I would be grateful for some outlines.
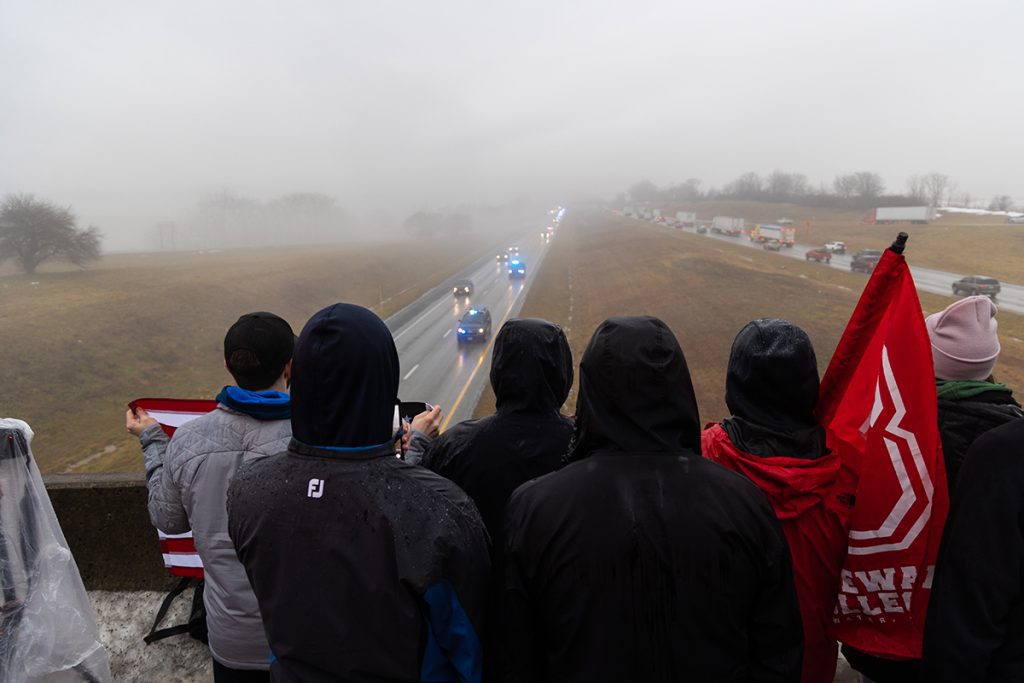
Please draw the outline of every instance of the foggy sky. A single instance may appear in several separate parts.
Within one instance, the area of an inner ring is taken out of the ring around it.
[[[384,207],[400,216],[418,208],[466,202],[503,202],[522,196],[567,203],[578,197],[609,197],[641,178],[665,184],[697,176],[705,187],[720,186],[747,170],[804,172],[814,186],[848,170],[881,172],[890,191],[900,192],[909,174],[945,171],[976,198],[1008,193],[1024,203],[1024,90],[1021,86],[1024,5],[1017,0],[831,3],[818,0],[671,2],[414,2],[56,2],[49,0],[6,0],[0,4],[0,193],[31,192],[74,207],[83,223],[95,223],[107,234],[107,248],[143,246],[157,221],[177,218],[205,192],[226,189],[264,199],[296,190],[328,193],[354,212]]]

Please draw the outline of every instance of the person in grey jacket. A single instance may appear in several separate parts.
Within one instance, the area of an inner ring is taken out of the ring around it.
[[[219,683],[230,681],[269,681],[270,652],[256,599],[227,532],[226,490],[238,467],[244,463],[285,450],[291,438],[289,384],[295,335],[286,321],[268,312],[244,314],[228,331],[224,342],[225,364],[237,384],[225,387],[217,397],[218,408],[179,427],[169,440],[157,422],[141,409],[127,412],[127,430],[139,437],[144,452],[148,492],[148,508],[152,524],[169,535],[191,531],[205,571],[204,599],[215,680]]]

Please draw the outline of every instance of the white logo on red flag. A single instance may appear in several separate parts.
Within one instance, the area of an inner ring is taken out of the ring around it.
[[[934,486],[915,434],[903,427],[902,423],[907,411],[892,368],[887,347],[882,347],[882,374],[875,386],[875,400],[866,427],[874,427],[881,417],[886,420],[882,438],[900,489],[900,495],[878,527],[871,529],[850,529],[848,554],[865,555],[907,549],[926,527],[931,515]],[[902,531],[902,535],[897,538],[897,533]],[[907,520],[912,520],[908,527]]]

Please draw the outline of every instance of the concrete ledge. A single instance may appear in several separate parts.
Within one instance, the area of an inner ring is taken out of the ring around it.
[[[147,492],[143,474],[67,475],[51,475],[43,478],[55,511],[87,589],[112,591],[167,590],[174,580],[164,568],[155,530],[149,520],[147,508]]]

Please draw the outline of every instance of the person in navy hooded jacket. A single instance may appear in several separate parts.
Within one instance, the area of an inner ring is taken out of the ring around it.
[[[274,681],[346,681],[350,683],[394,681],[479,682],[482,675],[481,633],[489,567],[486,529],[472,501],[453,483],[427,470],[395,458],[393,423],[400,372],[396,348],[389,330],[375,313],[354,304],[335,304],[312,316],[296,343],[292,381],[292,439],[286,451],[252,463],[238,472],[228,492],[229,533],[259,602],[274,661],[270,668]]]

